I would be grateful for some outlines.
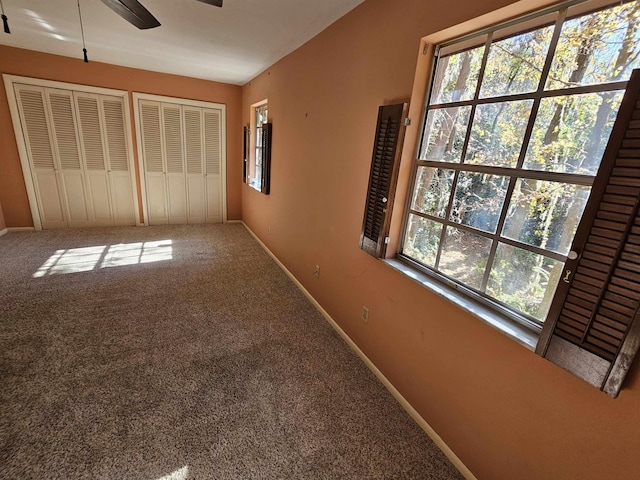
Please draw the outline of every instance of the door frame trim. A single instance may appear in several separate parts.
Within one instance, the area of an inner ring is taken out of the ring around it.
[[[227,185],[226,166],[227,162],[226,139],[226,105],[219,103],[194,100],[176,97],[148,94],[137,92],[132,92],[134,117],[138,159],[138,173],[140,180],[140,188],[142,201],[143,219],[143,224],[148,227],[149,221],[146,188],[146,175],[144,167],[144,160],[142,148],[141,127],[139,100],[145,100],[166,103],[171,103],[183,106],[189,106],[213,109],[217,109],[221,111],[221,171],[220,175],[221,179],[222,199],[222,222],[227,223]]]
[[[128,157],[133,197],[134,215],[136,226],[142,226],[140,219],[140,208],[136,178],[136,171],[134,157],[133,142],[129,96],[128,91],[105,88],[79,84],[41,79],[7,74],[2,74],[3,78],[19,155],[29,203],[35,230],[43,230],[31,167],[26,147],[25,138],[22,128],[14,84],[23,84],[47,88],[52,88],[119,97],[123,98],[123,103]]]

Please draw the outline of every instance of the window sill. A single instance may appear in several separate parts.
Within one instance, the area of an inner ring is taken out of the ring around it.
[[[498,313],[478,302],[461,294],[454,288],[438,282],[431,278],[427,275],[394,258],[382,261],[392,268],[402,273],[434,293],[448,300],[479,319],[522,345],[534,352],[538,341],[539,334],[524,326],[516,321]]]

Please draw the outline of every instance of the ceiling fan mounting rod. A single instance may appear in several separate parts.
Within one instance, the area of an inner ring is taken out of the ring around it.
[[[80,22],[81,33],[83,48],[83,52],[84,62],[88,64],[88,58],[87,51],[85,43],[84,33],[82,19],[80,4],[80,0],[77,0],[78,9]]]

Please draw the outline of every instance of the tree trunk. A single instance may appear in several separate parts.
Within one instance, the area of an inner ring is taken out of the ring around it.
[[[529,216],[529,211],[538,189],[538,180],[523,179],[519,181],[521,188],[514,191],[512,198],[516,198],[517,202],[505,226],[503,236],[518,240]],[[575,67],[569,78],[569,83],[573,85],[580,84],[586,72],[591,57],[593,53],[595,43],[600,32],[596,30],[593,35],[583,38],[578,49],[574,63]],[[560,127],[571,107],[570,100],[566,102],[557,101],[553,115],[543,138],[544,145],[551,145],[559,139]],[[551,193],[548,203],[543,227],[541,248],[545,248],[549,235],[553,214],[559,198],[560,192]],[[539,258],[533,267],[529,284],[532,290],[540,280],[540,270],[544,258]],[[546,298],[550,293],[548,288],[538,309],[538,314],[545,313],[548,309]],[[565,230],[565,232],[573,232],[572,222],[576,215],[569,215]],[[550,273],[548,285],[554,285],[552,277],[559,276],[561,272],[555,272],[555,267]],[[569,209],[570,213],[579,202],[574,201]],[[499,258],[497,254],[494,262],[500,262],[508,259]],[[587,23],[593,23],[592,19]]]
[[[627,12],[626,16],[627,26],[623,41],[619,49],[613,69],[614,73],[612,81],[618,81],[622,79],[627,66],[636,59],[640,50],[635,40],[637,34],[640,27],[640,2],[635,1],[633,9]],[[600,163],[601,159],[602,143],[608,141],[603,137],[605,127],[608,119],[612,111],[612,102],[615,94],[610,92],[601,93],[602,102],[599,107],[596,117],[596,121],[586,150],[586,154],[582,165],[583,169],[592,170]]]
[[[433,154],[438,158],[443,153],[454,137],[455,133],[455,124],[458,117],[454,116],[442,122],[440,130],[434,138],[437,138],[436,143],[433,147]],[[419,174],[414,188],[416,192],[414,209],[420,211],[423,209],[427,191],[432,180],[435,169],[419,169]],[[455,84],[453,96],[454,100],[462,98],[466,88],[471,69],[471,61],[472,57],[469,52],[463,52],[461,61],[462,62],[459,74]],[[445,73],[450,57],[445,57],[438,62],[447,62],[439,65],[437,69],[432,91],[437,92],[432,98],[436,98],[442,90],[442,85]],[[419,222],[415,219],[410,221],[407,238],[410,243],[414,242]],[[433,119],[430,119],[424,131],[429,133],[433,125]],[[424,145],[421,159],[426,157],[428,145]],[[429,138],[424,138],[422,142],[427,142]]]

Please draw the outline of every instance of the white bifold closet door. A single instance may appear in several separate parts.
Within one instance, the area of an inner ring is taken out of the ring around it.
[[[125,128],[123,98],[20,84],[16,84],[15,88],[22,127],[43,228],[126,225],[135,225],[134,200]]]
[[[216,223],[222,221],[221,128],[221,110],[145,100],[140,99],[139,105],[142,146],[149,224],[179,224]]]
[[[222,175],[222,116],[220,110],[207,109],[203,109],[203,137],[205,177],[205,189],[206,219],[207,223],[215,223],[223,221],[223,208],[222,185],[225,180]]]

